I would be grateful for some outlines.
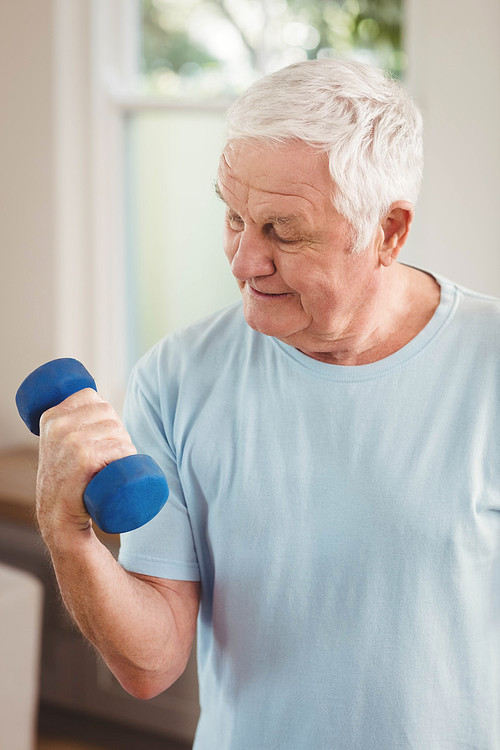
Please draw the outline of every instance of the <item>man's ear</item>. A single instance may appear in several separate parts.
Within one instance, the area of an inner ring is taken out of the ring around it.
[[[381,227],[384,234],[384,238],[379,248],[379,258],[381,265],[388,267],[396,260],[407,239],[409,231],[414,215],[414,208],[412,204],[407,201],[397,201],[392,204],[388,212],[381,222]]]

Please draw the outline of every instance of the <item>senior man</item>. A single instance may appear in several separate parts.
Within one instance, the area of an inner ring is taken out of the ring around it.
[[[40,526],[49,547],[67,607],[127,690],[143,699],[164,690],[182,672],[191,649],[198,611],[198,651],[201,715],[194,747],[198,750],[497,750],[500,746],[500,614],[499,351],[500,309],[497,302],[397,261],[408,235],[421,176],[421,117],[403,88],[379,71],[356,63],[324,60],[291,66],[259,81],[232,106],[216,192],[226,204],[225,251],[244,300],[161,342],[136,366],[127,396],[124,426],[94,391],[80,392],[43,416],[38,497]],[[123,535],[119,565],[96,539],[82,504],[82,490],[95,470],[136,448],[157,458],[168,478],[172,495],[161,513],[142,529]]]

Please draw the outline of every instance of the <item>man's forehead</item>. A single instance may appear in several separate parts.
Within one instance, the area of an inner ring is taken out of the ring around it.
[[[221,165],[231,172],[246,173],[260,172],[264,175],[288,175],[292,173],[299,177],[319,173],[323,176],[328,174],[328,158],[326,154],[301,141],[290,141],[282,143],[270,144],[253,140],[244,140],[240,141],[231,141],[226,144],[221,157]]]
[[[300,147],[291,145],[273,148],[244,143],[228,144],[221,157],[218,176],[218,191],[225,202],[230,204],[232,200],[240,200],[265,210],[267,204],[273,204],[269,208],[271,214],[275,214],[282,220],[291,220],[307,208],[308,204],[331,200],[332,186],[326,155],[319,152],[304,144]]]
[[[216,193],[228,207],[230,211],[239,212],[246,208],[253,214],[258,215],[261,221],[283,226],[290,226],[304,220],[310,212],[312,203],[303,196],[296,194],[292,191],[285,193],[276,192],[251,188],[235,189],[234,182],[230,181],[227,188],[221,182],[221,188],[216,182],[215,187]]]

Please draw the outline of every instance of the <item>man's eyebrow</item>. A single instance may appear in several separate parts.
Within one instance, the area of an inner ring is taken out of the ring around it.
[[[221,201],[222,200],[228,206],[227,202],[223,196],[218,184],[217,180],[214,180],[214,189],[215,193]]]
[[[265,223],[278,225],[281,226],[286,226],[301,220],[300,216],[296,214],[284,215],[286,216],[278,215],[270,215],[265,217]],[[226,200],[222,194],[217,181],[218,180],[214,180],[214,190],[219,199],[230,209],[231,208]]]
[[[271,215],[266,217],[266,222],[283,226],[299,221],[300,217],[296,214],[291,214],[286,216],[276,215]]]

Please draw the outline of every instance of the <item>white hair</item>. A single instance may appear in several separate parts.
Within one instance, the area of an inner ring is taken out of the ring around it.
[[[353,252],[359,252],[367,246],[378,222],[386,215],[391,204],[398,200],[406,200],[414,205],[417,200],[423,169],[422,119],[419,111],[402,85],[377,68],[350,60],[322,59],[291,65],[257,81],[231,105],[227,118],[227,141],[253,139],[272,144],[298,139],[328,154],[330,172],[333,182],[333,206],[347,220],[353,229]]]

